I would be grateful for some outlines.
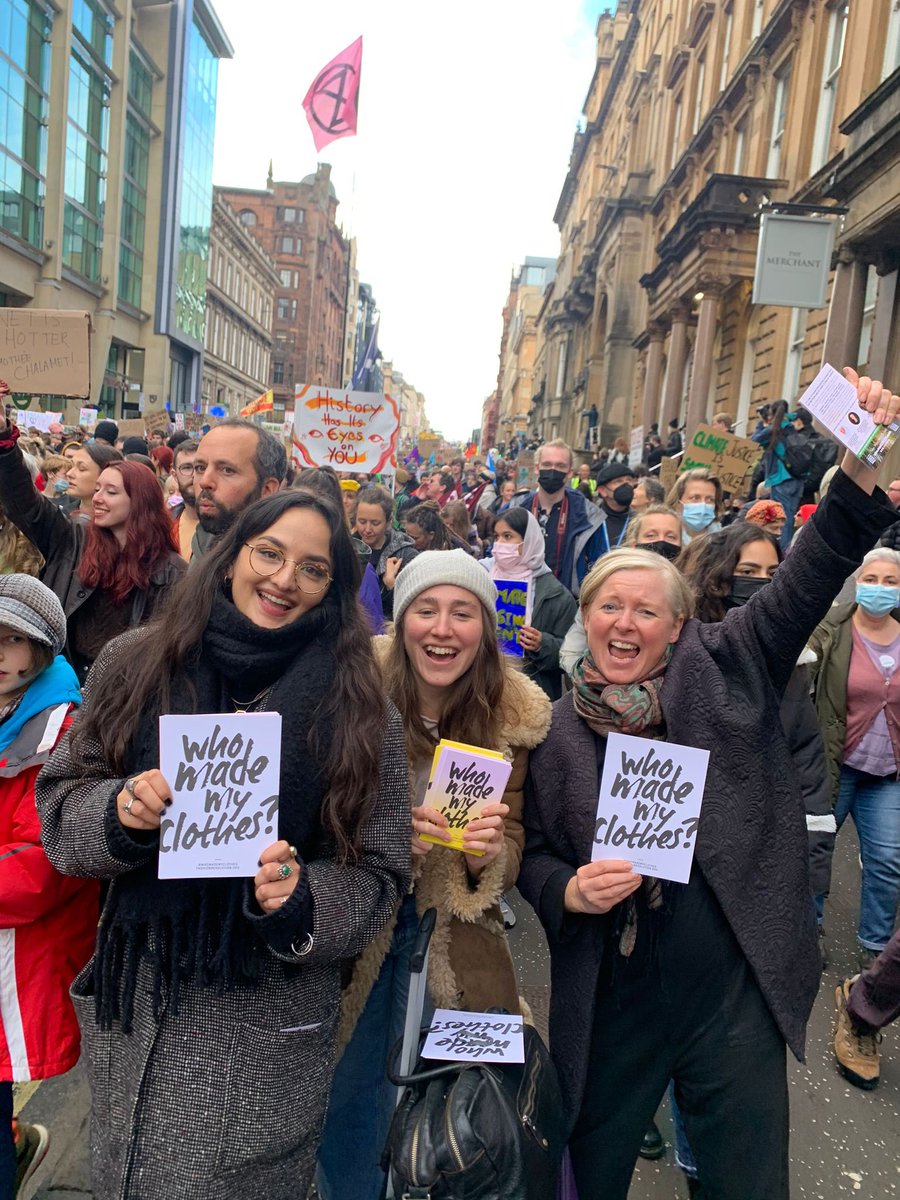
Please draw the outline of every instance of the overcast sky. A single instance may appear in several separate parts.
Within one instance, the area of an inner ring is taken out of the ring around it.
[[[359,135],[332,143],[319,158],[332,164],[344,231],[357,237],[360,278],[372,285],[381,313],[380,350],[426,398],[428,418],[448,438],[466,438],[480,423],[482,402],[496,385],[502,311],[512,268],[528,255],[556,257],[559,243],[552,217],[564,179],[572,140],[594,67],[597,0],[463,0],[448,9],[417,0],[351,0],[315,5],[289,0],[213,0],[235,51],[235,58],[220,65],[214,181],[222,185],[264,188],[270,157],[278,180],[297,180],[316,169],[317,155],[300,101],[318,70],[362,33],[364,37]]]

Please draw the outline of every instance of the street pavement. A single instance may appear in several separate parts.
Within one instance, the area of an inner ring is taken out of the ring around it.
[[[900,1199],[900,1024],[886,1031],[882,1051],[881,1083],[874,1092],[865,1093],[847,1084],[835,1069],[831,1048],[835,988],[842,976],[855,970],[855,925],[858,902],[859,872],[855,834],[848,824],[839,836],[832,893],[827,912],[830,964],[825,973],[810,1026],[807,1063],[801,1067],[791,1060],[790,1073],[792,1116],[791,1169],[793,1200],[837,1200],[842,1197]],[[21,1118],[46,1124],[53,1134],[48,1156],[21,1200],[87,1200],[91,1197],[87,1159],[88,1096],[82,1070],[19,1093],[24,1102]],[[531,909],[516,894],[511,898],[519,920],[510,936],[522,988],[544,1033],[549,999],[548,958],[542,931]],[[640,1163],[628,1200],[687,1200],[687,1189],[670,1150],[660,1163]],[[673,1126],[665,1108],[658,1121],[671,1148]],[[177,1146],[173,1145],[173,1170],[177,1170]]]

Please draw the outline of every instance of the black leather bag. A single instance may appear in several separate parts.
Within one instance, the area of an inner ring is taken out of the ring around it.
[[[395,1195],[413,1200],[554,1200],[563,1150],[562,1100],[554,1066],[538,1033],[527,1024],[524,1028],[525,1064],[468,1063],[437,1063],[419,1058],[414,1072],[406,1077],[390,1075],[392,1082],[406,1087],[393,1119],[386,1152]]]

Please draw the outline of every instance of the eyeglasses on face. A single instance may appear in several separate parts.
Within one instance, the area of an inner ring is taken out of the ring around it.
[[[191,475],[195,473],[195,467],[192,461],[191,463],[179,464],[176,468],[176,473],[183,475]]]
[[[309,594],[316,594],[325,590],[332,580],[332,575],[323,565],[311,562],[290,560],[275,547],[243,543],[250,552],[249,558],[251,569],[261,577],[269,577],[278,573],[287,561],[293,565],[295,581],[300,591]]]

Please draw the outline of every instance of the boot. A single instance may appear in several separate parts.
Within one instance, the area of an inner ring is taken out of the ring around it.
[[[854,979],[845,979],[835,991],[837,1012],[834,1034],[834,1052],[840,1071],[853,1085],[865,1090],[871,1090],[877,1086],[880,1076],[878,1043],[879,1035],[875,1033],[862,1033],[854,1025],[847,1007],[847,1002]]]

